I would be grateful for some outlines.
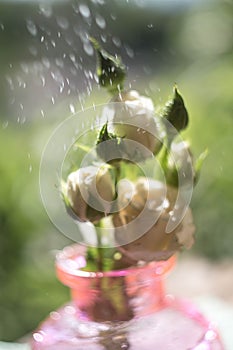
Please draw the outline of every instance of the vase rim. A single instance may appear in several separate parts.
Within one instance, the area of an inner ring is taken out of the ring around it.
[[[60,271],[68,275],[75,277],[95,278],[112,277],[122,277],[145,271],[149,271],[153,270],[155,278],[164,275],[170,271],[175,264],[176,260],[176,255],[171,256],[168,260],[154,261],[141,265],[129,267],[124,269],[105,271],[86,271],[81,269],[85,267],[86,262],[85,258],[85,254],[87,249],[86,247],[78,244],[74,244],[63,249],[59,251],[56,255],[56,267],[58,272]]]

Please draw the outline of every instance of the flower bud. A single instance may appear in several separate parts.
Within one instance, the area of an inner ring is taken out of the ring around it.
[[[120,247],[119,248],[123,254],[136,261],[142,260],[142,261],[165,260],[183,247],[190,248],[194,242],[193,235],[195,228],[192,222],[191,210],[189,208],[181,223],[170,233],[165,232],[167,225],[172,213],[172,208],[167,198],[170,196],[166,192],[166,187],[160,182],[152,179],[140,178],[134,185],[134,192],[131,201],[128,201],[127,205],[113,216],[113,223],[115,227],[115,238]],[[138,237],[138,233],[149,223],[151,223],[145,233]],[[124,199],[123,194],[121,190],[120,206]],[[172,192],[170,198],[174,200],[175,193]],[[139,217],[139,222],[135,219]],[[129,191],[125,190],[126,195]]]
[[[165,107],[164,116],[175,129],[175,131],[171,126],[171,128],[166,124],[169,143],[176,136],[176,132],[179,132],[183,130],[187,127],[189,120],[188,113],[186,108],[182,97],[179,93],[176,86],[175,85],[174,92],[174,96],[172,100],[167,103]]]
[[[157,120],[154,115],[154,106],[152,100],[144,96],[140,96],[137,91],[131,90],[131,91],[119,93],[112,99],[110,104],[103,111],[104,115],[109,119],[109,115],[111,115],[111,122],[110,126],[117,137],[122,139],[121,145],[123,156],[133,161],[133,162],[142,161],[151,156],[158,153],[161,148],[162,144],[160,139],[162,134]],[[135,141],[134,143],[126,142],[129,140]]]
[[[110,92],[114,92],[118,91],[123,88],[123,83],[125,76],[125,67],[122,63],[120,58],[117,58],[109,54],[108,52],[101,48],[100,44],[94,38],[90,38],[90,42],[91,41],[97,53],[97,59],[98,57],[97,66],[97,75],[99,79],[99,83],[102,87],[106,87]]]
[[[111,208],[111,202],[114,197],[114,191],[113,182],[110,174],[108,169],[104,167],[99,168],[95,166],[89,166],[87,167],[78,169],[77,171],[71,173],[68,177],[67,182],[67,186],[66,195],[69,205],[73,212],[76,216],[78,220],[83,222],[90,221],[94,223],[98,221],[109,213]]]

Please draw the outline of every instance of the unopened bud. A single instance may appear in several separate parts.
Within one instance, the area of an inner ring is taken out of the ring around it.
[[[98,59],[97,64],[97,75],[99,79],[99,83],[102,87],[106,87],[111,93],[121,90],[123,87],[123,83],[125,76],[125,67],[121,61],[120,57],[115,57],[110,54],[102,48],[95,38],[90,38],[90,40],[93,45],[95,50],[96,50]]]

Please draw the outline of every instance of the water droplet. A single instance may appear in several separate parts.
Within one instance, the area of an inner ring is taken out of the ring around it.
[[[86,54],[90,56],[92,56],[94,54],[94,50],[91,44],[88,42],[89,43],[84,43],[83,46],[83,48]]]
[[[60,58],[56,58],[55,61],[56,65],[61,68],[65,67],[64,66],[64,63],[62,59]]]
[[[72,4],[72,7],[75,13],[79,14],[79,10],[76,4]]]
[[[77,75],[77,70],[73,67],[71,67],[70,70],[71,74],[75,76]]]
[[[26,63],[22,63],[20,64],[21,68],[25,74],[28,74],[29,72],[29,68],[27,64]]]
[[[102,29],[104,29],[106,26],[106,22],[105,20],[101,15],[97,14],[95,20],[97,25]]]
[[[70,104],[69,107],[72,114],[75,114],[75,108],[73,104]]]
[[[42,117],[44,118],[45,116],[44,112],[41,108],[40,112]]]
[[[102,34],[101,37],[102,42],[105,43],[107,42],[107,36]]]
[[[79,7],[79,10],[82,16],[86,18],[90,17],[90,11],[87,5],[83,4],[82,3]]]
[[[43,65],[47,68],[49,69],[50,67],[50,63],[47,57],[43,57],[42,60]]]
[[[115,21],[117,17],[115,14],[112,14],[110,15],[111,19]]]
[[[74,54],[72,53],[70,54],[69,55],[70,59],[72,62],[76,62],[76,59]]]
[[[147,27],[151,29],[152,28],[155,26],[152,24],[148,24]]]
[[[88,33],[81,30],[79,30],[79,36],[82,42],[85,43],[89,43],[89,37]]]
[[[126,51],[126,54],[131,58],[135,57],[134,56],[134,52],[133,49],[129,47],[129,46],[125,44],[124,46]]]
[[[113,37],[112,40],[115,46],[120,47],[121,46],[121,42],[120,38],[116,37]]]
[[[51,5],[44,3],[40,4],[39,5],[39,9],[42,15],[43,15],[48,18],[52,16],[52,9]]]
[[[0,23],[0,29],[2,30],[6,29],[5,28],[3,23]]]
[[[33,169],[31,164],[29,167],[29,173],[31,173]]]
[[[38,53],[38,51],[36,47],[32,46],[29,47],[29,52],[34,56],[36,56]]]
[[[56,42],[53,40],[51,40],[51,44],[55,49],[56,45]]]
[[[6,77],[5,77],[7,82],[8,82],[10,89],[13,90],[14,88],[14,84],[12,78],[10,76],[6,75]]]
[[[44,42],[44,38],[45,40],[44,36],[41,36],[40,41],[43,42]]]
[[[2,129],[6,129],[8,127],[9,123],[10,122],[6,121],[2,123]]]
[[[34,338],[36,342],[43,342],[44,338],[44,336],[40,333],[35,333],[33,334],[33,338]]]
[[[66,18],[62,16],[57,16],[56,21],[57,23],[60,28],[65,30],[68,29],[69,25],[69,23],[67,19],[68,18]]]
[[[44,76],[40,76],[41,81],[42,85],[43,88],[45,85],[45,77]]]
[[[36,26],[33,21],[29,20],[27,20],[26,23],[27,28],[30,34],[34,36],[38,35],[37,34],[37,30]]]

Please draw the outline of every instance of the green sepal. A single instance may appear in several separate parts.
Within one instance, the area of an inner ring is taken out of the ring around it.
[[[89,39],[97,53],[97,75],[99,80],[99,84],[103,87],[107,88],[110,93],[115,93],[123,89],[123,83],[125,78],[126,72],[125,66],[122,62],[120,57],[115,57],[110,54],[102,48],[96,39],[90,37]]]
[[[97,148],[96,148],[98,156],[106,162],[110,164],[111,164],[117,161],[121,161],[125,152],[125,150],[123,142],[123,138],[119,137],[114,134],[109,132],[108,129],[108,123],[105,123],[101,129],[98,136],[96,144],[97,144]],[[110,141],[111,139],[110,143],[104,141]]]
[[[200,177],[200,173],[204,162],[206,158],[207,157],[209,152],[207,148],[204,152],[202,152],[196,160],[194,166],[194,185],[195,183],[195,186],[198,181]]]

